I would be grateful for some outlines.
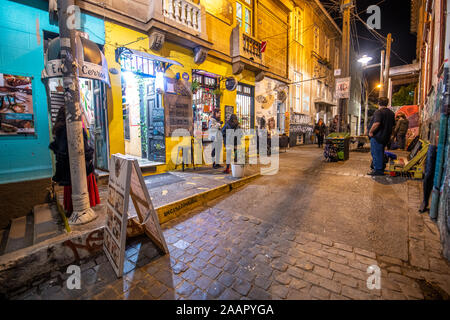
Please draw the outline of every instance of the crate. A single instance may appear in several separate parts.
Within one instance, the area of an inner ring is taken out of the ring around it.
[[[337,153],[339,160],[343,160],[344,161],[349,159],[350,147],[350,136],[349,134],[341,133],[333,133],[331,134],[325,138],[325,143],[329,144],[333,144],[336,147]]]

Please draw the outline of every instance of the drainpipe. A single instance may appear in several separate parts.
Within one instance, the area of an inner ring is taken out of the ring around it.
[[[66,121],[67,134],[71,180],[72,192],[73,212],[69,219],[69,223],[73,225],[86,223],[95,219],[96,215],[90,206],[87,184],[83,132],[81,119],[80,96],[78,70],[79,64],[77,60],[77,51],[75,39],[77,31],[75,28],[76,23],[71,27],[70,23],[74,18],[76,19],[74,0],[58,0],[58,20],[60,36],[61,57],[62,61],[63,85],[65,93]]]

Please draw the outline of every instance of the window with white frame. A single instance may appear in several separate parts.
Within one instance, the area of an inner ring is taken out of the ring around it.
[[[293,88],[294,93],[293,100],[293,111],[296,112],[301,112],[302,97],[302,84],[301,82],[303,79],[302,73],[294,71],[294,84]]]

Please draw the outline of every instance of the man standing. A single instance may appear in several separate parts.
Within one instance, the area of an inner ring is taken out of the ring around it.
[[[371,147],[371,152],[374,169],[367,175],[378,176],[384,175],[384,150],[391,137],[393,128],[395,124],[395,114],[391,110],[387,108],[388,103],[388,99],[383,97],[378,99],[379,109],[374,113],[369,129],[369,135]]]
[[[405,148],[405,144],[406,136],[409,126],[409,122],[405,115],[406,114],[401,113],[397,116],[398,118],[394,131],[393,135],[399,148],[403,150]]]

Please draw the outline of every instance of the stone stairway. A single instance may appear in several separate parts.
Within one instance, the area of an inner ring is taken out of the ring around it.
[[[24,248],[29,247],[46,240],[57,236],[65,232],[64,226],[56,205],[52,203],[47,203],[43,204],[37,205],[33,208],[32,214],[14,219],[12,220],[9,228],[0,231],[0,255],[7,254]]]

